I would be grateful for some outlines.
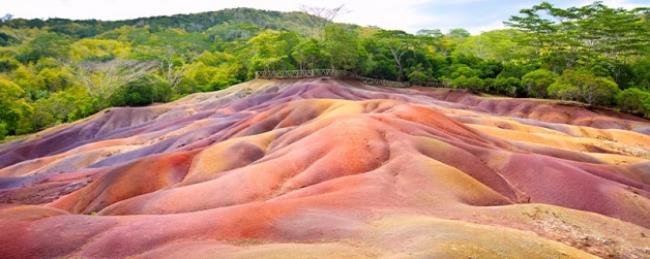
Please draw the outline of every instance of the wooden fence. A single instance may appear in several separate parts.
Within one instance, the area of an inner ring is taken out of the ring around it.
[[[359,80],[365,84],[379,86],[402,88],[410,87],[410,83],[364,77],[348,71],[332,69],[312,69],[310,70],[290,70],[268,71],[258,71],[254,74],[256,79],[297,79],[321,77],[332,77],[342,79],[348,79]]]

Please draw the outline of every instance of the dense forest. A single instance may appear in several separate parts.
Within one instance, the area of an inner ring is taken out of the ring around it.
[[[596,106],[609,106],[624,112],[650,116],[650,8],[639,8],[634,10],[611,8],[598,2],[585,6],[562,9],[545,2],[524,10],[504,22],[509,28],[472,35],[462,28],[444,32],[434,29],[424,29],[414,35],[401,31],[334,23],[330,19],[301,12],[284,13],[241,8],[195,14],[154,17],[120,21],[49,19],[12,19],[8,15],[0,20],[0,137],[30,133],[60,123],[74,121],[111,106],[138,106],[173,100],[191,93],[217,90],[253,78],[254,71],[321,68],[343,69],[368,77],[410,82],[415,85],[443,86],[514,97],[552,98],[582,102]]]

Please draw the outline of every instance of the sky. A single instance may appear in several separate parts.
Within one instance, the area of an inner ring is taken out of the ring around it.
[[[400,0],[393,1],[367,0],[356,1],[344,0],[195,0],[0,0],[0,15],[8,13],[21,18],[58,18],[114,20],[147,16],[202,12],[237,7],[250,7],[260,9],[284,11],[300,10],[302,6],[334,7],[345,4],[345,12],[335,19],[335,21],[365,25],[372,25],[387,29],[397,29],[413,33],[421,29],[440,29],[445,32],[452,28],[464,28],[473,33],[496,29],[504,27],[503,22],[523,8],[531,7],[543,0]],[[650,8],[650,0],[602,0],[608,6],[630,8],[645,6]],[[560,7],[579,6],[591,3],[591,0],[546,0]]]

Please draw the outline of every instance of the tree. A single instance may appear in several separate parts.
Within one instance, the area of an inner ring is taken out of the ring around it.
[[[86,88],[76,86],[62,91],[56,92],[45,98],[42,98],[33,103],[34,111],[30,119],[33,130],[38,130],[55,125],[59,123],[68,122],[83,118],[94,113],[99,110],[96,99],[92,98],[88,93]]]
[[[556,74],[548,70],[544,69],[540,69],[529,72],[522,78],[522,83],[526,89],[527,95],[538,98],[545,98],[547,95],[547,89],[550,85],[554,83],[557,78]]]
[[[121,42],[115,40],[93,39],[82,39],[77,41],[71,45],[71,58],[78,61],[108,61],[117,58],[127,58],[130,52],[129,46]]]
[[[397,70],[397,81],[402,81],[405,72],[404,55],[410,51],[414,51],[415,45],[415,38],[408,34],[402,31],[382,31],[375,37],[377,37],[382,46],[387,49]]]
[[[158,66],[158,62],[154,61],[143,62],[128,60],[120,60],[116,59],[105,62],[92,62],[88,61],[80,64],[77,70],[77,76],[81,81],[82,85],[88,88],[88,93],[95,98],[102,101],[108,100],[116,90],[129,82],[134,81],[150,73]]]
[[[521,82],[518,78],[514,77],[498,76],[500,77],[497,77],[493,84],[493,86],[497,92],[498,93],[503,94],[514,97],[518,96],[522,94],[521,86]]]
[[[314,39],[304,39],[296,46],[295,46],[291,55],[296,61],[300,69],[311,69],[321,67],[325,60],[324,54],[320,45],[318,41]]]
[[[261,70],[265,71],[278,70],[285,70],[293,68],[290,57],[291,52],[293,47],[298,44],[299,39],[297,34],[290,32],[283,32],[272,30],[266,30],[251,39],[247,42],[251,45],[251,50],[253,53],[250,63],[249,74],[252,75],[256,71]]]
[[[70,47],[70,39],[64,36],[54,33],[44,32],[38,34],[19,49],[19,54],[16,59],[24,63],[35,62],[42,58],[49,57],[60,59],[66,59],[69,47]]]
[[[650,116],[650,92],[646,91],[636,88],[628,88],[621,92],[617,95],[616,99],[618,106],[622,111],[640,115]]]
[[[542,59],[553,65],[551,70],[558,72],[567,68],[571,68],[599,57],[604,57],[625,65],[631,58],[643,53],[647,53],[647,43],[650,39],[650,28],[644,25],[643,14],[648,8],[641,8],[628,10],[621,8],[616,9],[608,7],[599,1],[579,8],[574,7],[566,9],[558,8],[547,2],[520,11],[521,16],[514,16],[505,24],[526,32],[528,36],[525,40],[528,44],[535,46]],[[616,81],[620,82],[620,71],[615,69],[612,75]]]
[[[44,89],[53,92],[65,89],[66,88],[75,84],[75,78],[72,72],[67,67],[61,66],[56,67],[48,67],[40,70],[36,76],[36,81],[34,82],[38,89]]]
[[[181,83],[174,89],[177,93],[182,94],[218,90],[238,82],[237,75],[241,69],[240,65],[235,63],[224,63],[217,66],[209,66],[201,62],[194,62],[196,63],[189,64],[183,73]]]
[[[475,91],[482,91],[484,86],[483,81],[478,76],[474,76],[470,77],[461,76],[452,80],[452,86],[455,88],[467,89]]]
[[[451,70],[452,71],[449,76],[452,78],[457,78],[461,76],[464,76],[468,78],[476,76],[479,76],[480,72],[464,64],[456,64],[452,65]]]
[[[566,70],[559,79],[548,88],[548,93],[552,96],[566,100],[570,100],[583,101],[590,105],[609,105],[613,104],[616,96],[620,90],[614,81],[608,78],[602,77],[598,77],[587,71],[582,70],[580,71]]]
[[[12,20],[13,16],[12,14],[8,13],[4,15],[5,16],[0,17],[0,24],[7,22],[11,20]]]
[[[423,85],[431,81],[429,76],[424,72],[420,70],[413,70],[410,74],[409,72],[408,78],[409,82],[416,85]]]
[[[354,32],[342,25],[337,25],[329,25],[325,27],[325,38],[323,44],[323,49],[329,62],[330,67],[334,69],[355,70],[358,64],[359,54],[359,49],[360,47],[358,37]]]
[[[129,82],[116,91],[111,97],[111,104],[115,106],[143,106],[151,104],[155,102],[164,102],[168,101],[172,93],[169,84],[157,76],[147,75]]]
[[[6,72],[10,72],[18,68],[19,64],[17,61],[11,58],[0,58],[0,73]]]
[[[441,31],[440,29],[422,29],[416,32],[418,33],[415,33],[419,36],[426,36],[434,38],[442,38],[444,35]]]
[[[466,38],[471,36],[471,35],[467,30],[460,28],[454,28],[449,31],[447,35],[448,36],[452,38]]]
[[[458,44],[453,52],[457,54],[461,54],[473,56],[486,60],[503,61],[511,61],[515,59],[526,58],[531,56],[534,50],[530,47],[519,43],[525,34],[520,31],[511,29],[507,30],[500,30],[490,31],[468,37]]]
[[[319,29],[320,29],[316,35],[320,35],[321,39],[324,34],[324,30],[328,23],[332,23],[335,18],[344,13],[348,13],[345,9],[345,5],[341,5],[333,8],[320,7],[312,6],[302,5],[300,9],[304,12],[311,15],[318,17],[322,19],[319,25]]]
[[[10,134],[21,133],[25,131],[21,127],[21,121],[30,116],[33,111],[32,107],[23,99],[24,91],[15,83],[6,79],[0,78],[0,123],[4,124],[2,130]]]

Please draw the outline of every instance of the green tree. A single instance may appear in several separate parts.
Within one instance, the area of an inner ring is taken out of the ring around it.
[[[355,32],[342,25],[333,24],[325,27],[325,36],[323,44],[323,50],[329,62],[330,67],[335,69],[356,70],[359,60],[359,48],[360,48],[358,36]]]
[[[598,77],[587,71],[580,71],[566,70],[559,79],[548,88],[548,93],[552,96],[566,100],[570,100],[583,101],[590,105],[609,105],[613,104],[616,96],[620,90],[615,82],[608,78],[602,77]]]
[[[18,68],[19,64],[17,61],[11,58],[0,58],[0,73],[6,72],[10,72]]]
[[[24,91],[15,83],[6,79],[0,78],[0,123],[4,123],[3,130],[10,134],[21,133],[25,131],[22,127],[21,121],[30,116],[33,111],[31,106],[23,99]]]
[[[547,95],[547,89],[550,85],[554,83],[557,78],[556,74],[548,70],[544,69],[537,69],[539,70],[532,71],[523,76],[522,80],[522,84],[525,86],[527,94],[532,97],[541,98],[545,98]]]
[[[296,46],[295,46],[291,55],[296,61],[300,69],[310,69],[317,68],[321,67],[325,60],[325,56],[320,45],[318,41],[314,39],[304,39]]]
[[[123,43],[115,40],[93,39],[82,39],[77,41],[71,45],[70,54],[71,58],[78,61],[82,61],[86,60],[93,61],[106,61],[117,58],[127,58],[130,52],[130,47]]]
[[[646,91],[636,88],[629,88],[622,91],[617,95],[616,99],[618,106],[622,111],[640,115],[650,116],[650,92]]]
[[[129,82],[118,90],[111,98],[111,104],[115,106],[143,106],[151,104],[155,102],[164,102],[168,101],[172,93],[170,86],[163,80],[156,76],[148,75]]]
[[[495,79],[493,86],[497,93],[503,94],[514,97],[522,95],[521,80],[515,77],[510,77],[500,76]]]
[[[484,88],[483,80],[478,77],[479,76],[466,77],[462,75],[461,76],[452,80],[452,86],[455,88],[468,89],[474,91],[482,91]]]
[[[410,74],[409,72],[408,78],[409,82],[416,85],[423,85],[431,81],[430,77],[424,72],[420,70],[413,70]]]
[[[19,48],[19,54],[16,59],[24,63],[35,62],[42,58],[49,57],[61,59],[66,59],[69,47],[70,47],[70,39],[64,36],[55,33],[47,32],[39,33],[35,37]]]
[[[249,74],[252,75],[256,71],[261,70],[265,71],[278,70],[285,70],[293,68],[290,55],[294,46],[298,44],[299,38],[295,33],[287,32],[283,32],[272,30],[266,30],[249,40],[248,43],[251,44],[251,49],[253,53],[250,63]]]

